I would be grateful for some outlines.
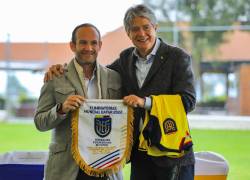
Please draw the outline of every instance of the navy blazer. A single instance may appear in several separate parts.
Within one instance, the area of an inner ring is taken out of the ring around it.
[[[196,101],[196,97],[194,85],[194,76],[192,70],[191,61],[191,57],[183,49],[169,45],[165,43],[161,40],[160,46],[156,53],[156,56],[151,67],[141,88],[139,88],[137,81],[136,72],[136,68],[135,64],[136,58],[133,52],[136,49],[133,47],[129,48],[120,53],[120,57],[108,67],[120,73],[122,82],[122,92],[123,96],[134,94],[138,96],[143,97],[152,95],[169,94],[177,94],[181,95],[183,104],[186,112],[190,112],[194,109]],[[194,163],[194,158],[192,148],[183,158],[175,159],[168,158],[166,157],[162,158],[162,157],[153,158],[155,163],[159,164],[161,166],[168,166],[173,163],[192,164]],[[134,139],[135,145],[134,150],[132,154],[131,160],[133,160],[134,152],[137,153],[137,146],[139,134],[139,123],[140,119],[144,117],[144,109],[140,108],[135,108],[134,135]]]

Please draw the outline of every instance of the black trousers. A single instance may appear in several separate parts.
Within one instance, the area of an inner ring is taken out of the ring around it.
[[[76,179],[77,180],[106,180],[109,178],[107,176],[101,177],[96,177],[87,175],[85,172],[80,169],[79,170],[78,175]]]
[[[150,160],[144,160],[139,162],[137,161],[131,162],[131,173],[130,180],[194,180],[194,165],[182,166],[178,165],[167,167],[160,167],[156,165]]]

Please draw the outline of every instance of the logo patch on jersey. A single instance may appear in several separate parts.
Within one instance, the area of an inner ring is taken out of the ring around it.
[[[103,138],[107,136],[108,136],[111,131],[112,125],[112,120],[110,116],[108,115],[96,115],[94,119],[94,127],[95,131],[98,136]]]
[[[165,134],[169,134],[172,133],[177,132],[177,128],[176,124],[174,120],[170,118],[166,118],[168,119],[164,120],[163,125],[164,132]]]

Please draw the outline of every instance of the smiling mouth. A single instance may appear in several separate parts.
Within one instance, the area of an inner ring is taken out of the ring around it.
[[[86,56],[92,56],[96,53],[90,52],[82,52],[81,55]]]
[[[144,43],[148,41],[148,39],[138,39],[137,42],[142,43]]]

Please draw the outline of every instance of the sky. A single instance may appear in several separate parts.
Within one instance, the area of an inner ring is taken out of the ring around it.
[[[0,0],[0,42],[6,42],[9,33],[11,42],[68,42],[70,39],[71,33],[75,26],[82,23],[88,22],[97,26],[100,30],[102,35],[115,29],[123,25],[123,17],[127,9],[131,6],[137,4],[142,3],[142,0],[70,0]]]
[[[112,31],[123,25],[123,17],[127,9],[131,6],[137,4],[142,3],[142,0],[64,0],[0,0],[0,42],[6,42],[9,33],[11,42],[69,42],[73,30],[77,25],[88,22],[97,26],[103,35],[108,32]],[[16,76],[20,82],[24,87],[28,87],[31,96],[35,96],[39,95],[43,79],[43,74],[35,74],[28,72],[17,72]],[[0,95],[5,93],[6,87],[6,72],[0,71]]]

